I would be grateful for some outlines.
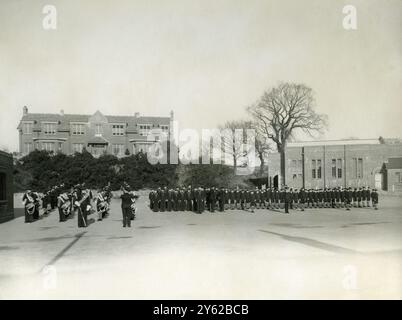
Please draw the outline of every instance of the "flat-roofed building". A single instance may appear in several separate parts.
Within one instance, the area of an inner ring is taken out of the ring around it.
[[[316,188],[335,187],[339,186],[346,187],[358,187],[365,186],[376,187],[379,189],[385,189],[385,178],[383,174],[383,166],[389,162],[388,158],[402,157],[402,143],[388,143],[385,139],[381,143],[379,139],[352,139],[350,140],[335,140],[289,143],[287,147],[285,159],[286,165],[285,184],[291,187],[300,188]],[[279,179],[280,168],[279,154],[271,154],[268,160],[269,179],[274,187],[282,184]]]

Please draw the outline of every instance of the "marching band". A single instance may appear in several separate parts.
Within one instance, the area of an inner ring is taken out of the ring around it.
[[[83,184],[78,184],[70,188],[62,184],[51,188],[42,194],[29,190],[23,195],[22,200],[25,210],[25,222],[30,223],[39,219],[39,213],[41,207],[44,216],[48,215],[52,210],[57,208],[59,215],[59,222],[64,222],[76,215],[79,229],[88,227],[88,216],[96,211],[98,220],[101,221],[109,216],[110,204],[113,196],[110,183],[98,191],[95,199],[93,199],[92,191]],[[130,187],[126,182],[121,188],[123,192],[122,198],[123,226],[131,225],[130,221],[134,219],[136,211],[136,207],[135,203],[138,196]],[[129,199],[128,206],[123,208],[123,202],[126,203],[126,199]],[[94,206],[91,205],[94,201]]]

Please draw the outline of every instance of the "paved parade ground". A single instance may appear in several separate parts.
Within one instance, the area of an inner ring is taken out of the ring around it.
[[[76,218],[60,224],[56,211],[32,224],[25,224],[23,215],[0,226],[0,298],[65,298],[174,299],[240,299],[331,298],[340,299],[363,298],[402,298],[402,197],[380,197],[380,210],[375,211],[370,208],[354,209],[350,212],[343,209],[312,209],[305,212],[293,211],[288,215],[278,211],[258,210],[254,213],[237,210],[211,213],[174,212],[154,213],[147,208],[147,200],[144,196],[139,199],[137,217],[131,228],[123,228],[119,199],[113,199],[110,216],[101,222],[95,221],[86,229],[78,229]],[[21,215],[21,209],[17,208],[16,213]]]

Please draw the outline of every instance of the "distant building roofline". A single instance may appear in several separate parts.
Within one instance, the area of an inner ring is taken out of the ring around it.
[[[375,139],[347,139],[329,140],[325,140],[305,141],[301,141],[289,142],[286,147],[292,147],[309,146],[330,145],[344,145],[365,144],[380,144],[380,142],[378,138],[373,138]]]

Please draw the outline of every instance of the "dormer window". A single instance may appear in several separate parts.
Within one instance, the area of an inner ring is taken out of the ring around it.
[[[124,125],[122,124],[115,124],[113,125],[112,126],[112,135],[115,136],[124,136]]]
[[[150,133],[152,126],[151,124],[141,124],[137,125],[139,126],[139,134],[143,136],[147,136]]]
[[[101,134],[102,136],[102,125],[100,124],[96,124],[95,127],[95,134],[100,136]]]
[[[45,135],[55,135],[56,133],[56,123],[44,123],[43,126],[43,131]]]
[[[33,130],[33,122],[24,122],[22,125],[22,133],[25,134],[32,134]]]

